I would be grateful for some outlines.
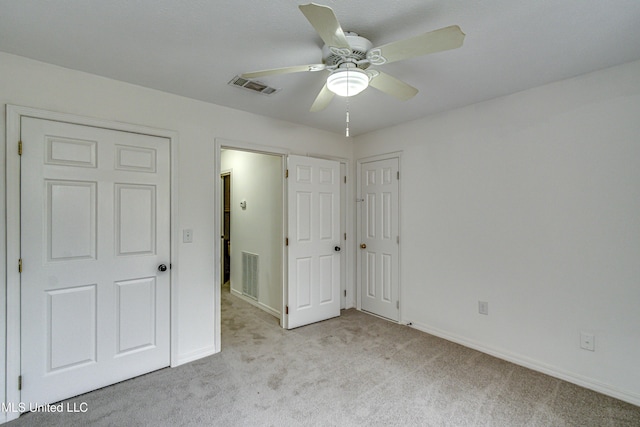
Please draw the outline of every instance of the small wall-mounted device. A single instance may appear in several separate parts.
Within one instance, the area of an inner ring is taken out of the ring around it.
[[[246,200],[242,200],[240,203],[241,208],[244,210],[246,209],[247,204]]]

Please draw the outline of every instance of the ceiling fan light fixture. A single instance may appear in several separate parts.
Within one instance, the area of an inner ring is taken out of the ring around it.
[[[347,68],[340,68],[331,73],[327,79],[327,88],[332,92],[339,96],[345,97],[350,96],[354,96],[358,94],[368,87],[369,83],[369,76],[363,71],[353,67]]]

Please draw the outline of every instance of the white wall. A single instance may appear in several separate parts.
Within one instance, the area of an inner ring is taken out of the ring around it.
[[[639,339],[640,261],[640,62],[635,62],[357,137],[356,158],[403,149],[401,189],[402,317],[418,327],[640,404]],[[173,260],[178,266],[178,354],[181,362],[215,352],[213,285],[220,263],[214,259],[214,203],[220,178],[213,175],[215,137],[286,149],[297,154],[309,153],[353,159],[351,145],[341,136],[1,53],[0,54],[0,104],[12,104],[178,131],[179,228],[194,229],[194,243],[181,245]],[[0,148],[0,240],[5,240],[4,148]],[[584,330],[596,334],[596,352],[587,352],[578,348],[578,332]],[[0,358],[5,356],[4,283],[0,292]],[[477,300],[489,300],[489,316],[477,315]],[[0,147],[5,147],[5,114],[0,115]],[[0,275],[5,278],[5,246],[0,244]]]
[[[353,148],[344,138],[338,135],[161,92],[47,64],[0,52],[0,105],[11,104],[177,131],[179,135],[178,182],[179,228],[193,228],[193,243],[179,245],[178,254],[172,254],[174,265],[178,270],[178,317],[178,363],[216,352],[214,324],[216,313],[214,306],[214,275],[218,274],[219,262],[214,259],[214,199],[217,195],[219,177],[214,177],[214,138],[224,138],[284,149],[299,154],[314,153],[351,158]],[[1,344],[0,355],[5,356],[5,284],[3,280],[0,291]],[[0,120],[0,179],[4,180],[4,160],[6,127],[5,117],[2,113]],[[5,230],[4,181],[0,187],[2,193],[0,211],[0,237],[4,240]],[[0,245],[1,273],[5,278],[5,245]]]
[[[402,149],[401,178],[401,314],[404,322],[413,322],[416,327],[640,404],[640,142],[640,62],[634,62],[357,137],[355,159]],[[594,332],[596,349],[592,352],[579,349],[579,331]],[[478,300],[489,301],[489,316],[478,315]]]
[[[282,304],[283,274],[282,260],[283,244],[283,168],[281,156],[270,155],[234,150],[223,150],[221,157],[221,171],[232,171],[231,180],[231,289],[242,295],[242,251],[259,255],[258,278],[258,304],[273,314],[280,315]],[[242,200],[246,201],[246,210],[239,207]]]

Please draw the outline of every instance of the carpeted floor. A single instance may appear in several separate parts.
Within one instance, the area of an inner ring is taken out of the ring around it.
[[[223,290],[222,326],[222,352],[180,367],[161,370],[65,401],[77,409],[85,402],[87,413],[29,413],[10,423],[7,427],[30,426],[296,426],[300,425],[337,426],[640,426],[640,408],[438,338],[352,310],[343,311],[341,317],[290,331],[281,330],[276,319],[230,294],[228,288]]]

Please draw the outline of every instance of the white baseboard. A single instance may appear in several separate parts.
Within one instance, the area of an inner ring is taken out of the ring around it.
[[[623,390],[617,388],[590,378],[582,376],[530,358],[522,355],[509,352],[502,349],[494,348],[472,340],[417,322],[412,322],[409,326],[421,331],[456,343],[513,363],[566,381],[592,390],[621,400],[640,407],[640,395]],[[408,324],[405,320],[404,324]]]
[[[200,359],[220,352],[216,350],[215,346],[209,346],[184,354],[178,355],[176,363],[172,364],[171,367],[175,367]]]
[[[270,314],[279,319],[281,318],[281,313],[276,310],[260,302],[258,304],[259,307]]]
[[[236,296],[242,299],[250,304],[267,312],[275,317],[279,319],[282,318],[280,312],[273,308],[261,302],[255,300],[251,298],[247,297],[240,292],[232,288],[231,289],[231,293]]]

